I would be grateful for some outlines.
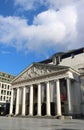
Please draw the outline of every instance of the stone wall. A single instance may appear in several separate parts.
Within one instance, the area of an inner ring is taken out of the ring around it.
[[[79,69],[77,68],[83,68],[84,66],[84,53],[83,53],[76,55],[62,59],[59,65],[69,66],[74,69],[77,70]]]

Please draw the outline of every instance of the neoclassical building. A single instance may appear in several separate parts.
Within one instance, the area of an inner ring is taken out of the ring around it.
[[[23,71],[15,78],[12,81],[12,93],[10,109],[10,115],[15,114],[15,115],[30,116],[49,116],[76,115],[80,115],[80,114],[84,115],[84,48],[80,48],[80,49],[70,51],[63,53],[65,52],[60,52],[55,54],[48,59],[45,60],[38,63],[33,63]]]

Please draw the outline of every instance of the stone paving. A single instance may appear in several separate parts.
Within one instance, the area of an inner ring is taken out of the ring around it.
[[[68,120],[51,119],[44,119],[30,118],[26,118],[10,117],[0,117],[0,130],[84,130],[84,120],[78,120],[72,119],[73,120],[66,119]]]

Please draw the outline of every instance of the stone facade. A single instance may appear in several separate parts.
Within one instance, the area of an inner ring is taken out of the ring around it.
[[[6,109],[6,104],[9,103],[10,103],[11,97],[11,83],[10,83],[12,79],[13,81],[14,76],[3,72],[0,72],[0,114],[3,114]]]
[[[65,53],[57,53],[48,59],[44,61],[42,61],[38,63],[34,63],[28,67],[21,73],[12,81],[12,95],[10,109],[10,115],[13,114],[17,115],[30,116],[52,116],[73,115],[77,115],[84,114],[84,75],[83,71],[84,61],[83,56],[84,58],[84,52],[82,47],[81,49],[80,49]],[[81,72],[82,70],[82,74]]]

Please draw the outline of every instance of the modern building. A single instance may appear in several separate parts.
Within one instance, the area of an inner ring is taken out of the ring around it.
[[[79,48],[81,49],[78,49],[66,52],[60,52],[55,54],[49,58],[45,60],[38,63],[34,63],[32,64],[19,74],[12,82],[12,95],[10,109],[10,115],[13,115],[11,114],[26,116],[24,115],[35,116],[63,116],[61,115],[67,116],[71,116],[84,115],[84,48]]]
[[[6,111],[8,115],[8,112],[11,98],[11,83],[10,83],[12,79],[13,81],[14,76],[3,72],[0,72],[0,113],[1,115],[6,114]]]

